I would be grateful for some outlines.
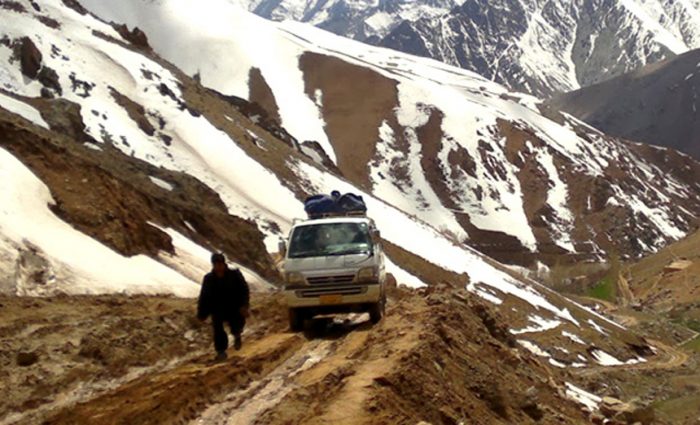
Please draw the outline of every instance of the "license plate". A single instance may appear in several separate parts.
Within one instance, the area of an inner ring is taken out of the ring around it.
[[[343,299],[343,295],[321,295],[320,298],[320,303],[323,305],[337,304],[342,303]]]

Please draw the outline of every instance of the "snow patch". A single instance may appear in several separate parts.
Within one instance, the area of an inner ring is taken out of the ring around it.
[[[172,191],[174,190],[174,186],[170,183],[166,181],[159,178],[153,176],[149,176],[149,178],[153,184],[167,191]]]
[[[591,354],[598,363],[603,366],[618,366],[626,364],[604,351],[599,349],[591,351]]]
[[[547,352],[545,351],[535,344],[529,341],[525,340],[517,340],[518,343],[533,354],[542,357],[550,358],[552,356]]]
[[[130,294],[172,294],[184,297],[195,297],[198,293],[198,285],[191,280],[144,255],[139,255],[127,258],[75,229],[55,216],[49,208],[54,202],[47,187],[28,169],[6,150],[0,148],[0,235],[16,245],[25,247],[28,243],[38,248],[45,257],[49,268],[55,276],[49,284],[21,287],[16,291],[21,295],[41,295],[58,291],[73,294],[125,293]]]
[[[385,266],[387,273],[391,273],[396,280],[398,285],[402,284],[407,286],[411,288],[418,288],[427,286],[422,280],[406,271],[394,263],[388,258],[386,258]]]
[[[608,332],[592,319],[588,319],[587,322],[598,332],[602,334],[607,336],[608,334]]]
[[[527,318],[534,325],[521,329],[515,330],[511,329],[510,332],[515,335],[526,333],[543,332],[554,329],[560,326],[562,322],[558,320],[549,320],[537,315],[532,315]]]
[[[563,336],[568,338],[572,341],[579,344],[586,345],[586,344],[580,337],[575,334],[571,333],[567,331],[562,331]]]
[[[42,117],[38,110],[26,103],[1,93],[0,94],[0,107],[1,107],[30,121],[37,125],[46,129],[50,129],[48,125]]]
[[[584,406],[591,412],[598,410],[598,407],[602,399],[594,394],[588,392],[572,384],[567,382],[565,383],[566,387],[566,394],[571,400],[575,401]]]

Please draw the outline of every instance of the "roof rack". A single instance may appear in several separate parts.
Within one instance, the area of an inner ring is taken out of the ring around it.
[[[366,211],[344,211],[340,212],[330,212],[318,214],[308,214],[309,219],[333,218],[338,217],[367,217]]]

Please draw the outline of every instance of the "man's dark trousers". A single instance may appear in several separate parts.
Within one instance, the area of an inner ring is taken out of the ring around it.
[[[225,327],[226,323],[230,327],[231,333],[236,336],[240,336],[246,321],[244,316],[240,315],[228,318],[213,317],[212,324],[213,324],[214,340],[215,350],[218,352],[224,352],[228,346],[228,336]]]

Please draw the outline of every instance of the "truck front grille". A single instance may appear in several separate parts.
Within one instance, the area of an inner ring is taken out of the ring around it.
[[[356,276],[352,275],[323,276],[315,277],[307,277],[307,282],[311,285],[338,285],[349,284],[353,282]]]
[[[366,289],[360,286],[349,286],[345,287],[333,287],[317,288],[300,290],[296,293],[302,297],[307,298],[311,298],[318,297],[322,295],[358,295],[363,293]]]

